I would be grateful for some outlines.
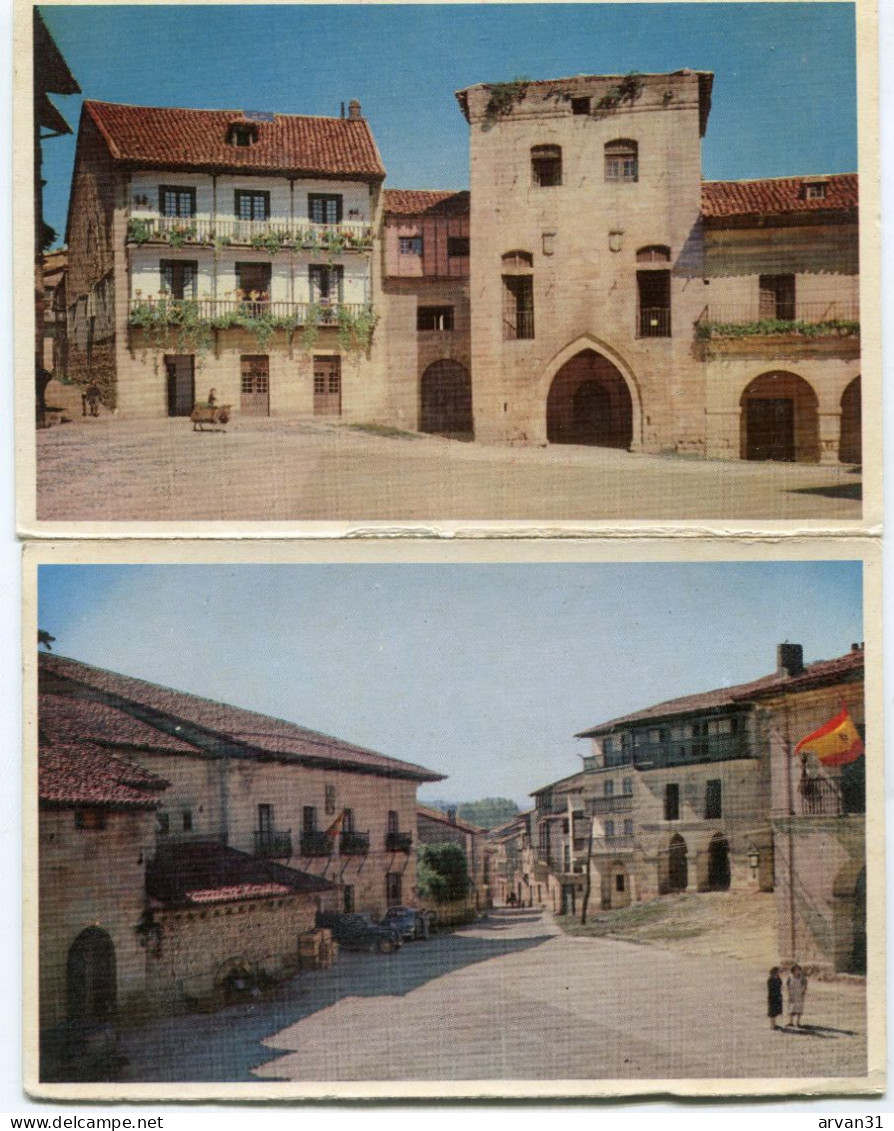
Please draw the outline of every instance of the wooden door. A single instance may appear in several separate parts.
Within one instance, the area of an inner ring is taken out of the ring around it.
[[[771,460],[792,462],[795,458],[795,425],[794,402],[789,398],[749,399],[747,406],[747,443],[746,458],[750,460]]]
[[[314,415],[341,415],[341,387],[340,356],[315,356],[313,373],[314,389]]]
[[[194,357],[190,355],[169,355],[165,358],[168,416],[190,416],[195,402],[194,375]]]
[[[241,410],[242,414],[269,416],[269,358],[265,355],[246,355],[241,357]]]

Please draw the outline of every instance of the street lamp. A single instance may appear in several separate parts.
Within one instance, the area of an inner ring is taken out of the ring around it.
[[[760,858],[760,854],[758,849],[753,843],[749,849],[747,856],[748,863],[750,867],[752,880],[756,880]]]

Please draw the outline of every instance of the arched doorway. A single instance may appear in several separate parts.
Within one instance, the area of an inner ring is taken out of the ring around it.
[[[688,855],[686,843],[682,836],[675,834],[671,840],[668,852],[668,876],[667,891],[672,892],[678,892],[686,890],[688,883]]]
[[[420,397],[420,431],[471,439],[473,432],[472,397],[471,377],[468,370],[459,362],[449,359],[441,359],[428,366],[422,375]]]
[[[114,1015],[117,999],[116,956],[113,943],[109,935],[98,927],[91,927],[81,932],[75,940],[68,953],[67,966],[67,1004],[69,1020],[106,1021]]]
[[[633,405],[629,389],[619,370],[605,357],[591,349],[584,349],[561,366],[552,382],[547,399],[547,440],[552,443],[582,444],[629,449],[633,436]]]
[[[847,385],[841,400],[841,417],[839,451],[839,459],[841,463],[856,464],[862,463],[861,394],[861,378],[857,377]]]
[[[712,837],[708,847],[708,859],[707,890],[713,891],[728,890],[730,886],[731,878],[728,840],[718,833]]]
[[[741,456],[748,460],[769,460],[787,462],[819,462],[818,404],[816,395],[808,382],[794,373],[777,371],[760,375],[747,386],[741,398],[742,419]]]

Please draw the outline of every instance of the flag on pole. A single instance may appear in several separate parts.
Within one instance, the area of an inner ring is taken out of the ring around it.
[[[843,708],[839,714],[815,731],[799,741],[793,753],[812,754],[825,766],[840,766],[856,761],[864,752],[864,746],[856,727],[847,709]]]
[[[332,838],[338,834],[344,821],[345,812],[343,809],[332,824],[325,832],[325,837]]]

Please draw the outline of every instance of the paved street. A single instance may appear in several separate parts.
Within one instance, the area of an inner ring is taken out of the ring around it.
[[[766,968],[728,958],[708,958],[606,939],[574,938],[560,933],[547,912],[498,911],[468,929],[406,946],[392,957],[342,952],[335,968],[300,977],[282,989],[277,1000],[230,1009],[214,1015],[168,1019],[122,1035],[122,1049],[130,1059],[127,1080],[160,1081],[253,1079],[303,1081],[483,1079],[619,1079],[837,1076],[862,1075],[867,1053],[862,981],[811,982],[804,1021],[817,1028],[771,1034],[766,1017]]]
[[[266,419],[236,418],[225,433],[194,433],[188,420],[120,421],[108,416],[37,432],[38,519],[64,521],[238,521],[351,520],[854,519],[861,518],[860,475],[849,467],[712,461],[674,456],[636,455],[610,449],[564,445],[536,448],[461,443],[437,437],[381,437],[334,425]]]

